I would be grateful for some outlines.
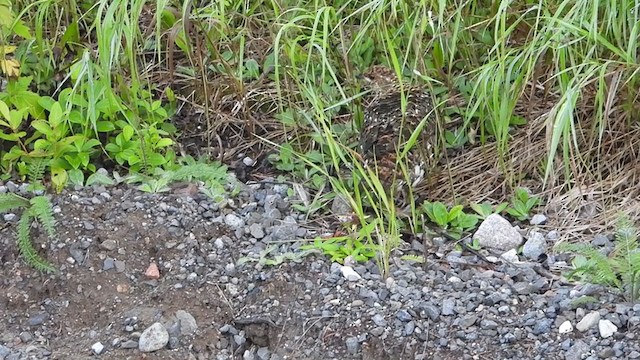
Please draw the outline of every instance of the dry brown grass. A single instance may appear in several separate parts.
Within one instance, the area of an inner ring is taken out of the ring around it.
[[[514,131],[504,162],[500,162],[495,142],[472,148],[448,158],[441,171],[435,175],[428,187],[423,190],[429,200],[468,204],[486,201],[496,203],[508,200],[516,186],[524,186],[543,199],[545,206],[543,212],[549,216],[548,228],[559,230],[570,239],[601,232],[613,227],[618,212],[622,211],[633,219],[638,219],[640,215],[640,166],[638,157],[640,149],[640,128],[620,106],[615,104],[610,107],[605,131],[599,136],[594,118],[593,98],[586,96],[581,102],[576,138],[577,148],[572,148],[570,155],[571,162],[566,164],[560,154],[555,157],[553,170],[545,184],[544,171],[552,127],[548,116],[554,99],[539,93],[537,98],[523,99],[516,110],[518,114],[528,119],[528,124]]]

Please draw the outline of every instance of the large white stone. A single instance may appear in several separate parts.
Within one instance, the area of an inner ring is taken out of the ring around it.
[[[510,224],[508,220],[497,214],[491,214],[481,224],[478,229],[473,235],[473,239],[477,241],[480,246],[491,248],[505,252],[516,248],[521,245],[523,239],[521,234]]]

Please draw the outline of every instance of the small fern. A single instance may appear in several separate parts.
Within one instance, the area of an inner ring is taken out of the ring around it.
[[[636,302],[640,295],[640,252],[637,239],[638,231],[627,217],[621,216],[616,226],[615,249],[607,256],[591,245],[579,244],[559,244],[556,249],[561,252],[572,252],[578,254],[574,259],[574,270],[569,273],[569,277],[579,277],[592,283],[615,287],[625,294],[629,301]]]
[[[0,213],[7,212],[14,209],[26,208],[30,205],[30,201],[20,196],[16,195],[12,193],[6,193],[4,194],[0,194]]]
[[[32,221],[36,220],[40,222],[49,237],[55,236],[55,221],[53,215],[51,203],[47,197],[43,196],[37,196],[28,200],[12,193],[0,194],[0,212],[5,212],[9,210],[22,208],[24,210],[18,223],[17,240],[17,245],[21,254],[30,265],[40,271],[47,272],[51,272],[55,271],[54,267],[39,256],[31,241],[30,232]]]

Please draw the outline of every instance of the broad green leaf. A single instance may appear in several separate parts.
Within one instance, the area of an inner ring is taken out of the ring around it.
[[[115,125],[111,122],[107,121],[99,121],[97,122],[96,123],[96,130],[99,132],[110,132],[116,129]]]
[[[36,121],[32,121],[31,126],[41,133],[47,137],[54,137],[53,130],[49,124],[49,123],[43,120],[34,120]]]
[[[9,108],[5,102],[0,100],[0,115],[1,115],[6,119],[10,121],[11,117],[10,111]]]
[[[434,221],[440,226],[445,228],[448,223],[448,212],[445,205],[441,202],[437,202],[433,204],[433,213]]]
[[[123,128],[122,133],[122,134],[125,140],[128,141],[132,138],[134,134],[134,130],[132,126],[128,125],[127,125]]]
[[[173,142],[171,139],[167,138],[163,138],[158,141],[155,146],[157,147],[155,148],[161,148],[169,146],[173,144]]]
[[[82,186],[84,183],[84,175],[82,171],[78,169],[73,169],[68,171],[68,173],[69,181],[74,185]]]
[[[63,112],[59,102],[56,102],[52,104],[49,114],[49,124],[50,122],[52,128],[56,128],[63,120]]]

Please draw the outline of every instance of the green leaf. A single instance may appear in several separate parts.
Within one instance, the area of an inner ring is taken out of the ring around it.
[[[171,139],[167,138],[162,138],[156,143],[155,147],[157,148],[161,148],[169,146],[173,144],[173,142]]]
[[[16,35],[21,37],[26,40],[29,40],[33,38],[32,34],[31,36],[30,28],[25,25],[24,21],[20,20],[16,22],[15,22],[13,27],[13,31]]]
[[[456,219],[462,214],[463,214],[463,206],[461,205],[455,205],[450,211],[449,209],[449,213],[447,217],[447,222],[451,222]]]
[[[95,184],[108,185],[113,185],[115,184],[114,180],[107,176],[101,173],[97,172],[95,172],[88,177],[85,185],[88,186]]]
[[[128,125],[127,125],[123,128],[122,132],[123,138],[127,141],[131,140],[135,132],[132,126]]]
[[[32,121],[31,126],[48,138],[53,138],[54,136],[53,130],[50,126],[49,123],[43,120],[34,120],[36,121]]]
[[[60,40],[60,45],[59,45],[61,48],[70,43],[72,44],[74,43],[78,43],[80,39],[79,28],[78,23],[75,21],[67,25],[67,27]]]
[[[441,227],[446,227],[448,223],[448,212],[445,205],[444,204],[440,202],[436,202],[433,206],[433,221]]]
[[[84,183],[84,175],[82,171],[78,169],[72,169],[68,171],[69,180],[73,185],[82,186]]]
[[[110,132],[115,130],[116,129],[115,125],[111,122],[107,121],[100,121],[96,122],[96,130],[99,132]]]
[[[9,120],[11,119],[11,115],[8,107],[6,103],[5,102],[0,100],[0,115],[2,115],[5,119]]]
[[[166,163],[166,161],[165,157],[160,154],[156,153],[150,153],[152,154],[148,154],[147,161],[148,164],[155,167],[158,166],[162,165]]]
[[[49,123],[54,130],[63,120],[63,112],[59,102],[55,102],[52,106],[49,113]]]
[[[108,152],[115,153],[120,151],[121,150],[120,147],[115,144],[111,143],[108,143],[105,147],[105,148]]]

